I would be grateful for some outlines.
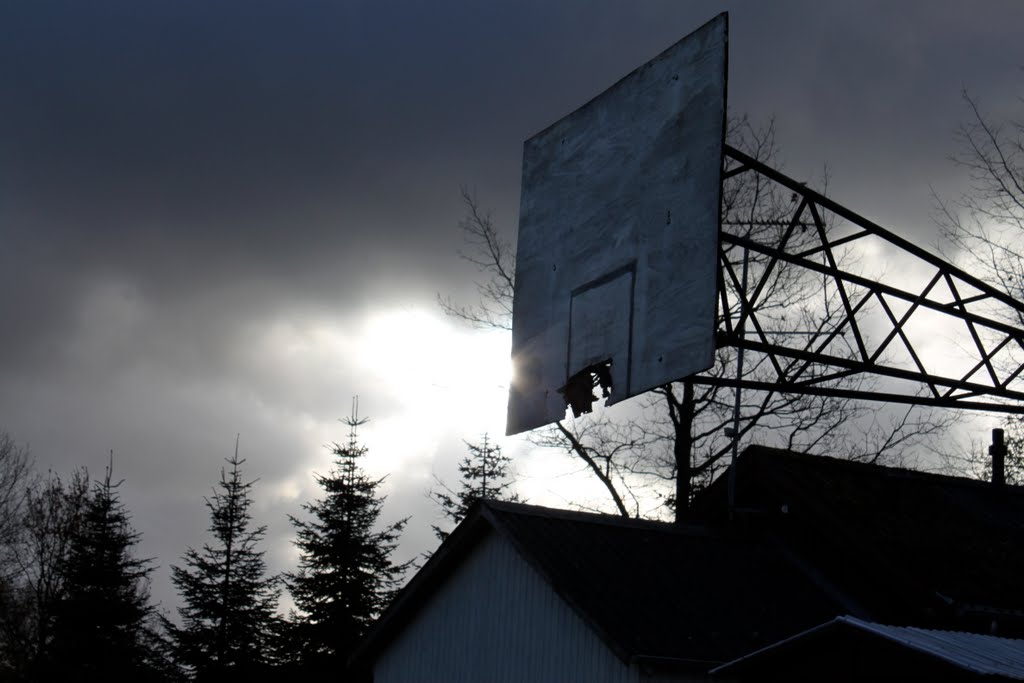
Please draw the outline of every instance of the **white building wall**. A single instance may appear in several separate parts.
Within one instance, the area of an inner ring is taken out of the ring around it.
[[[489,534],[378,657],[374,670],[374,683],[584,683],[637,683],[649,681],[636,666],[625,665],[504,538]]]

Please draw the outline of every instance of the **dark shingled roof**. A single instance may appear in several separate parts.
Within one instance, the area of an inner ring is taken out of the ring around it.
[[[753,446],[739,459],[735,503],[747,525],[761,530],[763,535],[779,540],[836,583],[852,599],[857,601],[876,621],[987,632],[995,618],[1003,633],[1020,635],[1024,614],[1024,487],[1009,486],[999,489],[984,481],[872,465]],[[727,479],[722,476],[695,502],[696,515],[708,524],[726,523]]]
[[[488,501],[479,503],[383,615],[355,657],[361,664],[371,660],[417,611],[427,597],[486,533],[497,533],[509,541],[571,607],[577,611],[624,661],[644,658],[705,671],[714,663],[720,663],[851,610],[777,544],[720,530],[553,509],[521,504]]]
[[[697,662],[724,661],[850,610],[832,598],[777,544],[721,530],[654,522],[632,521],[614,517],[491,502],[486,505],[497,526],[564,599],[595,627],[625,660],[634,657],[667,658]]]

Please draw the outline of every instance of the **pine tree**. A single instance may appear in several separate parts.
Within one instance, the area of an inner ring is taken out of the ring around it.
[[[482,444],[466,443],[469,453],[461,462],[458,467],[461,477],[459,491],[453,491],[439,480],[440,490],[431,491],[430,496],[439,506],[443,515],[456,526],[461,522],[474,502],[483,499],[518,501],[518,496],[509,490],[513,484],[509,471],[511,460],[503,454],[499,445],[492,444],[486,432],[482,438]],[[451,534],[436,526],[431,526],[439,540],[443,541]]]
[[[343,421],[351,428],[347,445],[333,444],[334,467],[328,475],[315,477],[325,494],[323,498],[302,507],[313,519],[305,520],[290,517],[298,535],[295,543],[301,552],[299,571],[287,577],[290,591],[298,610],[294,630],[301,664],[314,671],[332,671],[336,674],[345,670],[347,657],[394,594],[409,564],[393,564],[391,557],[407,518],[376,530],[384,499],[377,492],[382,480],[369,478],[356,463],[368,450],[357,443],[357,428],[367,421],[358,417],[358,402],[354,399],[352,417]]]
[[[278,624],[276,608],[280,593],[278,576],[266,576],[265,551],[256,549],[266,535],[266,526],[250,528],[251,489],[255,481],[243,482],[240,467],[246,461],[238,458],[237,438],[234,456],[225,460],[232,468],[226,472],[223,468],[212,498],[204,500],[211,517],[210,531],[214,541],[203,545],[202,550],[188,549],[183,559],[185,567],[172,566],[172,579],[184,603],[178,610],[182,627],[168,626],[172,636],[175,656],[197,680],[240,680],[271,664]]]
[[[122,482],[112,483],[112,460],[103,480],[96,483],[88,499],[80,525],[72,540],[65,571],[65,595],[56,607],[53,638],[48,658],[48,670],[42,678],[70,680],[125,681],[159,680],[162,676],[160,666],[159,637],[153,629],[154,608],[150,605],[148,579],[153,569],[151,560],[136,558],[132,550],[141,537],[132,527],[129,515],[116,490]]]

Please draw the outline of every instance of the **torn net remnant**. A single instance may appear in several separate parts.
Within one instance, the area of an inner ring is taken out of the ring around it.
[[[599,398],[592,392],[595,387],[600,387],[604,398],[610,396],[612,388],[612,381],[610,369],[612,361],[606,360],[589,366],[572,376],[568,381],[565,386],[558,390],[563,396],[567,404],[572,410],[574,418],[593,411],[593,402]]]

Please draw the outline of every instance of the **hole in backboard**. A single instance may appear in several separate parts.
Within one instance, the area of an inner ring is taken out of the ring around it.
[[[609,359],[589,366],[572,376],[565,385],[558,390],[563,396],[567,404],[571,408],[574,418],[592,412],[594,402],[599,398],[594,392],[594,388],[600,388],[602,398],[610,397],[613,386],[611,370],[612,361]]]

